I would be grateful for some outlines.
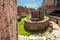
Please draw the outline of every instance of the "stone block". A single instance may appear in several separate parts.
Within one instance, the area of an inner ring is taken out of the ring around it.
[[[35,11],[31,13],[31,17],[34,18],[39,18],[39,13],[38,13]]]
[[[58,24],[60,28],[60,19],[58,19]]]
[[[37,18],[31,18],[31,21],[39,21],[39,19]]]
[[[32,31],[37,31],[41,30],[45,28],[49,25],[49,19],[43,22],[38,21],[34,22],[33,21],[29,21],[25,18],[24,24],[24,28],[27,30]]]
[[[58,19],[53,17],[49,17],[49,20],[54,22],[57,23],[58,23]]]

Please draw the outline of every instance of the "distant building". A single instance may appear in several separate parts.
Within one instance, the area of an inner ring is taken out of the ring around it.
[[[25,8],[22,6],[18,6],[17,8],[17,12],[19,17],[25,17],[26,15]]]
[[[42,3],[42,8],[46,14],[49,18],[49,20],[54,22],[58,24],[60,27],[60,0],[44,0],[43,5]]]
[[[24,8],[25,7],[19,6],[17,8],[18,16],[22,14],[20,13],[23,12]]]
[[[18,16],[23,17],[27,15],[27,14],[31,14],[32,10],[36,10],[32,8],[27,8],[22,6],[18,6],[17,9]]]
[[[30,14],[30,8],[25,8],[24,11],[28,14]]]
[[[46,14],[48,14],[56,12],[60,12],[60,0],[44,0],[42,7],[44,9]]]

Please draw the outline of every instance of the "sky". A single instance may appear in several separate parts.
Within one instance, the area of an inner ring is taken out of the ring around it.
[[[28,8],[35,8],[36,9],[42,6],[43,0],[17,0],[17,6],[21,6],[25,7],[26,6]]]

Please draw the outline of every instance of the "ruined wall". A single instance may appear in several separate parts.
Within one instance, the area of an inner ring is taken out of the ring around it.
[[[44,0],[43,6],[51,6],[55,5],[55,0]]]
[[[45,11],[46,13],[47,14],[48,14],[52,11],[54,10],[55,0],[44,0],[42,7]]]
[[[17,36],[18,38],[17,33],[17,19],[16,21],[17,14],[16,1],[17,0],[0,0],[0,40],[17,40]]]
[[[56,0],[44,0],[42,7],[44,9],[46,14],[50,14],[52,12],[56,10],[60,10],[60,7],[56,5]]]

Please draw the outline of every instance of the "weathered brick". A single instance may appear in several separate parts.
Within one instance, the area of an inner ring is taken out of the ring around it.
[[[58,24],[60,28],[60,19],[58,19]]]
[[[17,25],[16,27],[17,23],[17,18],[16,20],[17,15],[17,11],[16,0],[0,0],[0,40],[18,40],[17,37],[18,39],[17,35],[18,37],[17,32]],[[12,21],[11,22],[11,20],[12,20]],[[12,36],[12,37],[11,38],[11,36]]]
[[[29,21],[25,19],[24,24],[24,26],[26,30],[35,31],[41,30],[47,27],[49,23],[49,19],[43,22],[38,22],[40,21],[36,22],[38,21],[35,22]],[[27,26],[27,24],[28,24],[28,25]]]
[[[49,17],[49,20],[54,22],[57,23],[58,23],[58,19],[53,17]]]

